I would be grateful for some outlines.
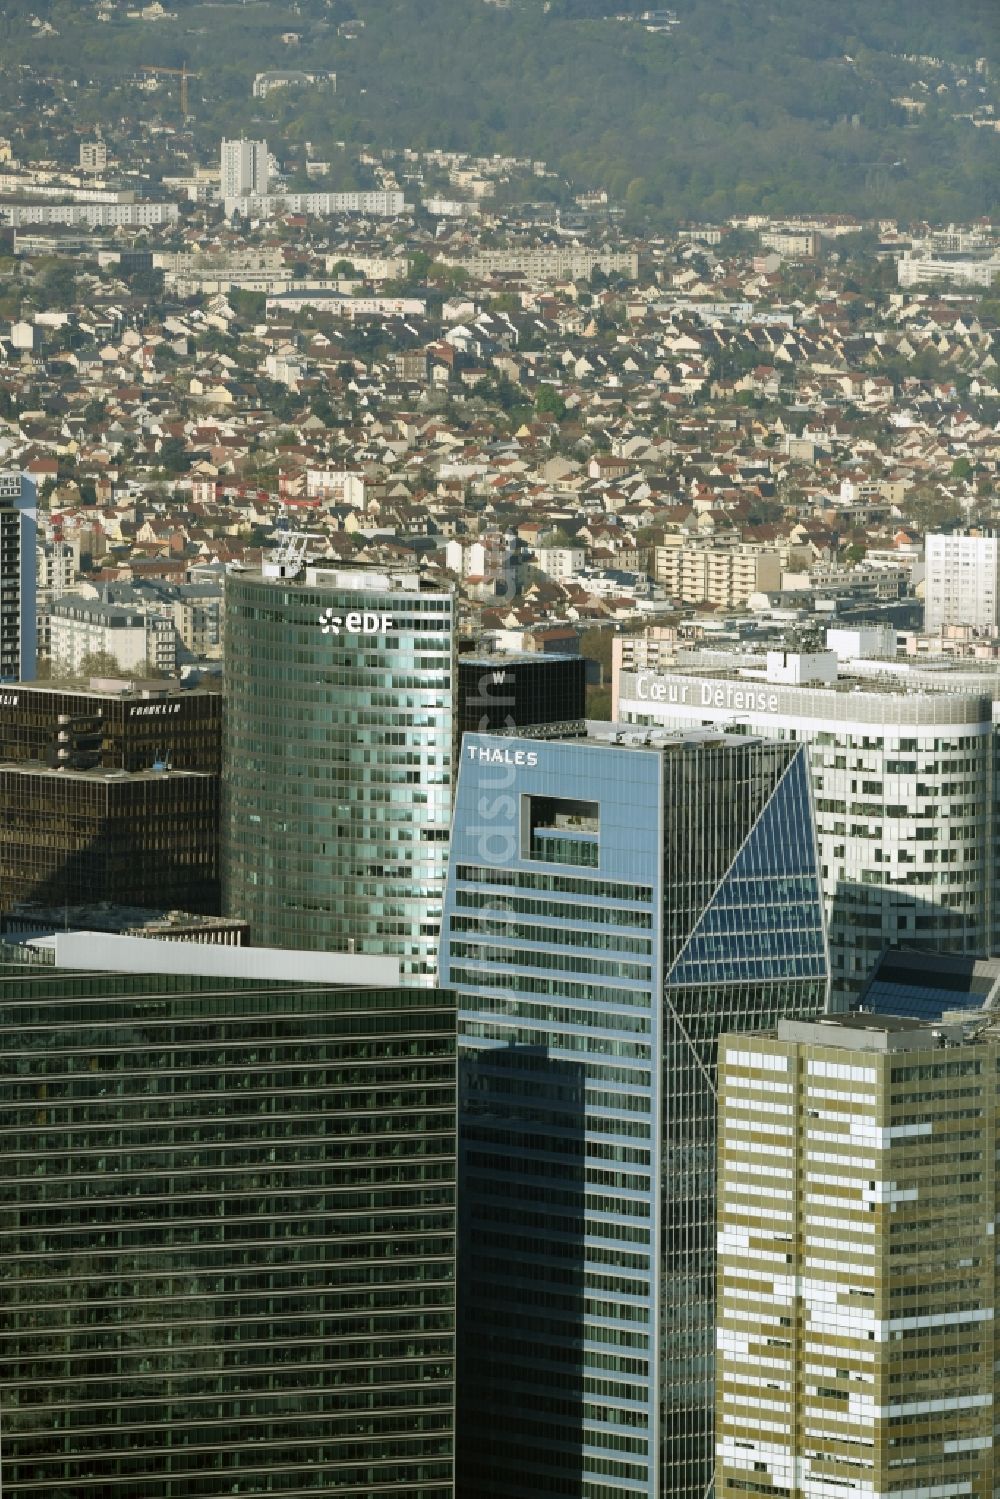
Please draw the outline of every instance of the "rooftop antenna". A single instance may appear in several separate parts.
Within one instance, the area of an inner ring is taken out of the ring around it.
[[[325,540],[319,534],[289,530],[277,534],[276,544],[272,549],[265,568],[266,575],[282,577],[295,577],[302,569],[306,562],[310,542]]]

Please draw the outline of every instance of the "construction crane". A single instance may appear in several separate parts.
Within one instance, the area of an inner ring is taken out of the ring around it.
[[[188,70],[186,64],[180,68],[151,65],[141,65],[140,71],[151,74],[173,75],[180,77],[180,104],[182,116],[186,119],[188,115],[188,79],[200,76],[196,71]]]

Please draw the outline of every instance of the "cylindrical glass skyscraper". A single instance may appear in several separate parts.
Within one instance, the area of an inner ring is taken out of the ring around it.
[[[418,574],[314,565],[298,570],[271,562],[262,573],[236,573],[227,580],[226,701],[222,851],[224,909],[248,920],[253,942],[274,946],[398,955],[403,983],[433,984],[447,863],[452,794],[454,647],[454,599],[450,590]]]

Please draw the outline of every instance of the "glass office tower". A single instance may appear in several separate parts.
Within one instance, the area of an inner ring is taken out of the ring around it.
[[[452,997],[418,988],[356,991],[249,981],[6,968],[0,971],[0,1269],[4,1310],[0,1328],[1,1487],[5,1499],[221,1499],[232,1495],[335,1496],[339,1499],[453,1499],[455,1015]]]
[[[34,679],[37,662],[36,577],[37,493],[35,482],[24,473],[0,470],[0,683]]]
[[[796,746],[706,733],[623,735],[615,726],[593,726],[585,741],[466,735],[463,743],[441,957],[441,973],[460,996],[460,1194],[459,1429],[458,1492],[465,1499],[530,1499],[551,1493],[585,1498],[704,1499],[711,1472],[714,1213],[715,1049],[720,1033],[823,1012],[827,988],[827,959],[807,761]]]
[[[446,871],[452,793],[454,644],[452,593],[419,575],[311,566],[284,575],[281,566],[269,563],[263,572],[232,575],[227,579],[225,768],[222,855],[224,911],[248,920],[253,941],[272,946],[398,955],[403,982],[433,984]]]

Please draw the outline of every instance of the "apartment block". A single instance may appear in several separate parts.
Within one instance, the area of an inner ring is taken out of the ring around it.
[[[991,627],[1000,624],[1000,540],[996,532],[986,531],[980,534],[930,534],[925,539],[926,576],[925,581],[925,632],[935,634],[948,625]]]
[[[698,543],[678,536],[669,538],[654,548],[653,569],[655,580],[662,584],[672,598],[683,603],[708,604],[721,609],[730,609],[746,603],[753,593],[778,589],[781,584],[781,561],[777,551],[763,550],[746,544],[726,545]]]
[[[527,246],[513,249],[481,250],[464,257],[442,257],[444,263],[454,265],[477,277],[486,277],[496,273],[512,273],[538,280],[589,279],[596,269],[607,275],[614,274],[635,280],[638,275],[638,253],[628,251],[594,250],[578,247]]]
[[[0,204],[0,222],[15,227],[35,225],[57,225],[81,226],[91,229],[98,227],[149,227],[175,222],[180,214],[178,204],[170,201],[157,202],[144,200],[140,201],[46,203],[40,202],[9,202]]]
[[[81,142],[79,149],[79,167],[84,171],[99,173],[104,171],[107,165],[108,154],[106,142],[100,140]]]
[[[225,196],[225,212],[230,215],[237,211],[245,217],[268,219],[283,211],[319,216],[360,213],[378,217],[398,217],[405,209],[404,197],[401,191],[374,191],[325,192],[245,193]]]
[[[108,655],[124,671],[172,673],[176,665],[176,634],[173,619],[136,605],[122,604],[103,599],[87,599],[71,593],[53,602],[49,628],[53,674],[73,676],[79,674],[89,655]]]
[[[223,199],[233,198],[248,194],[267,194],[270,173],[267,142],[242,139],[235,140],[222,140],[220,150],[220,193]]]

